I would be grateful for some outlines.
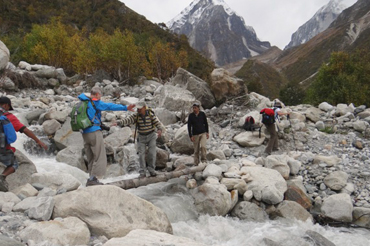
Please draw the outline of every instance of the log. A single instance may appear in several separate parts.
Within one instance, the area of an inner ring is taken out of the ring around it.
[[[180,166],[174,171],[170,172],[157,173],[157,176],[153,177],[138,178],[127,180],[122,180],[104,184],[107,185],[114,185],[119,187],[123,189],[128,189],[135,188],[146,185],[161,182],[166,182],[171,179],[180,177],[184,175],[194,174],[194,173],[203,171],[205,169],[206,165],[207,164],[200,164],[200,165],[192,167]]]

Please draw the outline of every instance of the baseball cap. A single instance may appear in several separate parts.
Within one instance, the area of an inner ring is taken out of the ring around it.
[[[7,97],[3,96],[4,97],[0,97],[0,104],[8,104],[10,108],[8,109],[13,110],[13,108],[11,104],[11,100]]]
[[[198,103],[194,103],[193,106],[194,108],[194,106],[199,107],[200,107],[200,104]]]
[[[140,101],[136,103],[136,108],[138,109],[142,109],[140,108],[146,107],[146,103],[144,101]]]

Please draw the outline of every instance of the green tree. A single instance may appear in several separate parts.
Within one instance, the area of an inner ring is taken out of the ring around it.
[[[281,89],[279,95],[280,99],[286,104],[291,105],[296,105],[301,104],[304,102],[305,94],[304,90],[300,85],[292,84],[294,83],[289,83]]]
[[[329,63],[322,65],[317,76],[317,77],[309,89],[306,100],[310,103],[316,104],[325,101],[334,105],[341,103],[353,103],[357,105],[365,104],[369,106],[370,86],[370,68],[369,64],[370,58],[369,52],[361,51],[357,51],[352,54],[349,54],[345,52],[334,52],[331,56]]]

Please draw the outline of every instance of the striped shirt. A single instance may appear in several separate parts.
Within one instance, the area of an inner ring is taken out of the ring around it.
[[[143,135],[147,135],[152,132],[157,128],[157,129],[162,131],[164,130],[161,123],[155,115],[153,111],[151,109],[147,109],[145,113],[145,116],[143,116],[138,113],[136,113],[125,118],[117,121],[117,124],[122,127],[131,125],[137,123],[138,131],[138,133]]]

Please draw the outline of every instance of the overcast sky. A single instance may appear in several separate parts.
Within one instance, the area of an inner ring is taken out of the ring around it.
[[[253,27],[257,34],[257,37],[262,41],[268,41],[273,45],[277,46],[282,49],[290,42],[291,36],[297,29],[307,21],[323,6],[327,4],[330,0],[224,0],[228,6],[240,16],[244,18],[246,25]],[[119,0],[125,3],[128,7],[140,14],[145,16],[149,20],[154,23],[158,23],[162,22],[166,23],[176,16],[194,0]],[[357,0],[343,0],[349,4],[353,4]]]

